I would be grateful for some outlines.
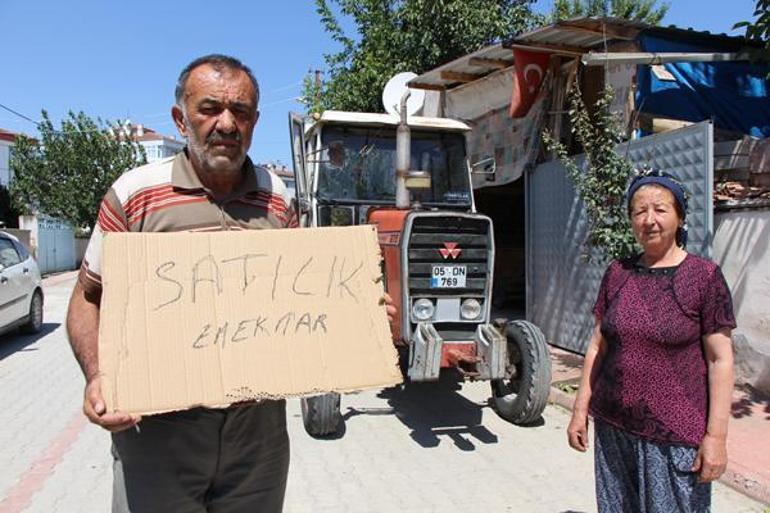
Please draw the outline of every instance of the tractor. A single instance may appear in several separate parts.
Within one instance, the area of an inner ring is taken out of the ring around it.
[[[542,331],[526,320],[491,319],[491,304],[495,250],[491,218],[476,212],[470,175],[495,170],[492,158],[471,165],[466,155],[465,133],[471,129],[466,123],[446,118],[407,116],[403,98],[401,114],[390,114],[326,111],[310,119],[290,113],[290,125],[299,225],[313,227],[373,224],[377,226],[386,289],[398,308],[398,319],[390,326],[406,381],[413,383],[439,380],[440,372],[452,373],[459,380],[489,380],[494,407],[500,416],[515,424],[530,424],[541,416],[549,394],[551,371],[549,353]],[[322,437],[335,433],[341,428],[340,394],[330,393],[301,399],[304,428],[311,436]]]

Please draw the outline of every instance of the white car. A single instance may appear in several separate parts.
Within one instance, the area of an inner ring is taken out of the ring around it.
[[[43,295],[41,278],[37,263],[16,237],[0,230],[0,334],[4,333],[18,327],[25,333],[35,333],[40,331],[43,321]]]

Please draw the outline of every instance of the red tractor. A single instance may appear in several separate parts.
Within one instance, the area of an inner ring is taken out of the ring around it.
[[[399,318],[391,327],[406,379],[412,382],[436,381],[440,372],[453,372],[459,379],[490,380],[494,405],[500,416],[513,423],[524,424],[538,420],[547,402],[551,373],[548,348],[540,328],[524,320],[491,320],[491,303],[495,249],[491,219],[476,212],[471,183],[472,172],[489,172],[489,160],[470,167],[466,154],[464,133],[471,129],[462,122],[444,118],[412,117],[383,114],[327,111],[310,121],[292,113],[290,117],[297,203],[302,226],[340,226],[366,223],[377,224],[387,290],[398,306]],[[301,399],[305,429],[313,436],[324,436],[338,431],[341,421],[339,393]]]

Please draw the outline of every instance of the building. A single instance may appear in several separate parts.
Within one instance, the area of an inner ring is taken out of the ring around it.
[[[755,44],[743,38],[673,27],[654,27],[640,22],[609,18],[577,18],[542,27],[499,44],[483,48],[415,77],[408,85],[440,98],[429,114],[464,120],[474,127],[466,139],[470,163],[494,159],[494,172],[473,177],[477,209],[494,219],[496,248],[495,287],[510,306],[523,308],[527,318],[542,328],[551,344],[584,353],[594,323],[591,311],[604,267],[600,257],[586,249],[587,218],[563,165],[540,145],[543,128],[568,147],[580,164],[584,159],[570,129],[568,92],[577,81],[584,103],[592,106],[607,85],[616,93],[611,107],[621,118],[628,141],[617,149],[635,166],[658,167],[678,175],[691,194],[688,218],[691,232],[687,250],[716,260],[722,267],[733,294],[738,326],[734,334],[738,380],[770,394],[770,307],[766,300],[770,251],[766,237],[770,227],[770,84],[767,65],[748,60]]]
[[[152,129],[140,124],[136,125],[132,125],[131,129],[134,140],[140,144],[144,149],[148,163],[158,160],[173,156],[184,148],[185,144],[184,140],[179,140],[175,137],[162,135]]]
[[[276,174],[284,182],[291,197],[295,197],[295,179],[293,171],[288,168],[283,164],[279,162],[269,162],[267,163],[260,163],[259,166],[263,167]]]
[[[10,160],[11,150],[14,144],[15,138],[17,134],[0,128],[0,186],[7,187],[9,186],[12,176],[10,169]]]

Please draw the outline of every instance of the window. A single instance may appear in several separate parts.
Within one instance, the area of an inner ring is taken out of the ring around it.
[[[21,261],[27,260],[30,256],[30,255],[25,246],[19,242],[13,241],[13,243],[20,257]]]
[[[6,268],[20,263],[21,260],[11,240],[4,238],[0,238],[0,267]]]

